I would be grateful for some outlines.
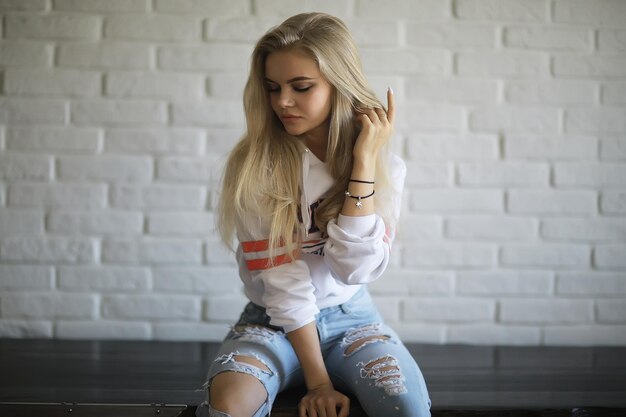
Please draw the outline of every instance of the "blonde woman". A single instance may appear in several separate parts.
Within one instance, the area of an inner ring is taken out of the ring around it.
[[[395,117],[394,92],[387,92],[387,111],[371,91],[364,76],[355,44],[343,21],[323,13],[297,14],[266,33],[256,45],[243,98],[248,129],[228,159],[219,206],[219,228],[227,245],[237,239],[236,255],[246,296],[251,300],[223,342],[217,358],[212,362],[205,385],[207,400],[197,408],[197,416],[263,417],[268,414],[279,391],[303,383],[308,390],[298,405],[299,417],[347,417],[349,410],[348,392],[355,396],[369,416],[430,416],[430,401],[421,371],[395,332],[384,323],[365,286],[380,277],[388,264],[397,221],[405,172],[404,162],[386,150]]]

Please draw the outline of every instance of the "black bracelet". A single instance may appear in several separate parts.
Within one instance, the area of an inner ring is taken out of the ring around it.
[[[368,184],[373,184],[376,182],[372,181],[367,181],[352,179],[350,179],[349,182],[354,182]]]
[[[368,195],[364,196],[355,196],[351,195],[349,191],[347,190],[346,189],[345,194],[346,196],[357,200],[355,203],[355,205],[358,209],[362,209],[362,204],[361,200],[367,198],[368,198],[374,195],[375,191],[372,191],[372,193]]]

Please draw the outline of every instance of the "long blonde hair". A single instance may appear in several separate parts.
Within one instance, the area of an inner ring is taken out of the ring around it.
[[[257,43],[252,54],[250,73],[244,92],[244,102],[247,130],[228,158],[218,208],[218,228],[224,242],[232,248],[232,239],[237,228],[244,228],[259,239],[269,236],[270,258],[276,248],[284,245],[291,256],[301,240],[302,232],[298,218],[303,143],[302,139],[288,134],[271,108],[265,78],[265,60],[270,53],[288,48],[294,48],[307,54],[317,63],[321,74],[333,87],[332,101],[326,158],[326,163],[335,183],[316,211],[315,224],[325,233],[328,221],[338,217],[345,198],[345,192],[352,169],[352,150],[360,128],[354,120],[354,110],[358,108],[384,107],[370,88],[363,74],[357,47],[345,24],[338,18],[322,13],[302,13],[289,18],[263,35]],[[394,227],[396,221],[390,208],[393,193],[388,172],[388,154],[386,148],[377,159],[375,211],[382,216],[387,227]],[[263,219],[270,219],[268,230],[258,230],[260,225],[268,222]]]

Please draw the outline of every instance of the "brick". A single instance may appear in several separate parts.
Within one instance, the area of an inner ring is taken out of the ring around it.
[[[423,271],[405,270],[394,268],[396,269],[388,269],[384,276],[372,283],[367,285],[373,294],[394,295],[441,296],[452,295],[454,286],[454,280],[451,272],[431,271]]]
[[[417,211],[448,212],[501,212],[503,204],[502,192],[497,190],[473,190],[451,189],[436,189],[432,190],[425,190],[411,191],[411,195],[410,206],[412,210]]]
[[[443,134],[421,134],[417,135],[411,135],[407,138],[406,145],[407,155],[409,159],[413,160],[426,159],[430,160],[437,159],[449,160],[450,159],[494,159],[498,157],[499,151],[498,137],[496,135],[466,134],[455,135]]]
[[[227,18],[215,17],[207,20],[204,26],[204,38],[209,41],[214,40],[230,42],[246,42],[255,43],[270,28],[276,25],[276,18],[242,17],[233,17]]]
[[[156,0],[154,6],[156,11],[171,13],[190,13],[196,15],[219,16],[237,16],[250,14],[250,6],[248,0],[213,0],[209,2],[202,0],[177,0],[175,3],[170,0]]]
[[[101,74],[97,72],[89,71],[66,70],[56,69],[52,70],[46,69],[7,68],[4,73],[4,93],[12,95],[40,96],[85,97],[100,95]]]
[[[93,239],[81,238],[49,237],[47,238],[10,238],[0,241],[0,259],[5,261],[26,262],[34,262],[38,263],[45,262],[70,263],[93,263],[96,259],[96,243]]]
[[[153,340],[176,341],[192,341],[221,342],[226,336],[230,329],[230,325],[226,323],[201,323],[179,322],[160,322],[153,324],[154,332]]]
[[[452,183],[453,177],[453,172],[451,164],[445,163],[410,162],[406,164],[407,166],[407,171],[406,186],[426,186],[439,185],[443,186]]]
[[[25,293],[7,293],[3,294],[1,309],[0,309],[3,318],[26,318],[53,319],[62,318],[85,319],[95,318],[97,315],[97,296],[92,294],[43,293],[31,292]]]
[[[408,45],[416,46],[453,48],[496,47],[496,27],[491,25],[465,24],[450,24],[440,25],[416,23],[407,22],[406,29],[406,41]]]
[[[72,102],[70,110],[71,114],[71,121],[79,125],[86,124],[103,124],[122,125],[145,124],[163,124],[167,122],[168,116],[167,107],[166,103],[158,101],[138,100],[131,101],[127,100],[86,100]]]
[[[107,196],[107,186],[103,184],[86,183],[82,184],[78,183],[59,183],[51,184],[25,183],[21,182],[10,185],[8,205],[12,207],[55,208],[92,209],[101,209],[106,206]]]
[[[6,148],[10,150],[33,152],[41,153],[46,152],[55,153],[59,152],[96,154],[100,147],[100,130],[95,128],[82,128],[65,126],[61,127],[51,126],[12,126],[7,128],[6,133]]]
[[[0,319],[0,337],[7,338],[52,338],[53,336],[52,321],[20,320]]]
[[[461,75],[465,76],[488,77],[509,77],[532,78],[548,75],[548,57],[542,53],[534,52],[512,52],[472,51],[470,52],[460,52],[456,54],[456,72]]]
[[[158,68],[166,70],[196,70],[205,73],[217,70],[232,71],[232,70],[241,71],[246,70],[249,63],[249,59],[253,48],[249,45],[225,44],[211,44],[204,46],[188,46],[166,47],[159,47],[157,58]]]
[[[533,219],[517,217],[503,216],[455,216],[446,218],[445,229],[445,236],[455,239],[474,240],[514,240],[531,239],[537,235],[536,229],[537,229],[536,223]]]
[[[204,76],[200,74],[174,74],[143,72],[114,72],[107,74],[106,78],[105,91],[106,95],[113,97],[148,98],[165,98],[175,100],[196,100],[205,96],[205,83]]]
[[[619,55],[595,55],[591,56],[575,55],[558,55],[553,57],[553,74],[559,77],[572,77],[576,78],[585,77],[594,78],[607,77],[622,77],[626,76],[626,57]]]
[[[393,328],[403,342],[412,343],[441,344],[445,343],[446,326],[439,324],[409,323],[404,322],[394,323]]]
[[[53,212],[48,215],[47,222],[47,227],[50,232],[64,235],[77,236],[87,235],[92,236],[116,236],[141,235],[143,231],[143,214],[138,212],[124,212],[108,210],[83,212],[75,211],[67,211]]]
[[[151,180],[153,176],[152,160],[148,157],[132,156],[104,156],[88,157],[86,156],[74,157],[67,156],[58,158],[58,178],[65,180],[103,180],[124,181],[145,183]]]
[[[189,238],[185,239],[155,239],[133,240],[120,240],[112,239],[104,240],[102,246],[102,256],[103,262],[109,263],[128,264],[148,264],[161,265],[174,264],[178,265],[193,264],[197,265],[202,263],[202,259],[201,242]]]
[[[52,290],[53,286],[53,277],[54,272],[53,267],[49,266],[23,265],[0,265],[0,290],[5,291],[17,290],[21,291],[38,290]]]
[[[140,45],[117,42],[103,42],[99,43],[66,43],[58,45],[58,66],[63,67],[86,68],[111,68],[116,70],[129,69],[142,69],[150,67],[152,52],[152,47],[148,45]]]
[[[603,28],[598,29],[598,47],[599,51],[604,52],[626,52],[626,30],[606,30]]]
[[[512,213],[527,214],[546,214],[563,215],[578,214],[583,215],[596,213],[597,199],[595,191],[583,191],[555,190],[551,189],[549,190],[512,190],[508,191],[507,205],[507,211]]]
[[[578,324],[593,322],[593,301],[589,300],[570,300],[548,299],[528,299],[522,300],[508,299],[500,300],[500,320],[504,323],[531,323],[542,324],[573,323]]]
[[[626,160],[626,140],[618,134],[607,134],[602,136],[600,142],[600,158],[604,160]]]
[[[30,98],[0,98],[0,123],[7,124],[34,124],[38,123],[51,124],[61,124],[65,123],[67,115],[67,105],[65,101],[61,100]]]
[[[204,153],[205,143],[205,134],[203,130],[192,128],[173,128],[169,129],[159,128],[112,128],[106,130],[104,141],[104,151],[107,153],[127,154],[176,155],[196,155]]]
[[[71,40],[79,40],[83,39],[94,40],[98,39],[102,30],[102,19],[97,16],[89,16],[77,14],[69,14],[65,15],[59,14],[40,15],[34,14],[10,14],[5,17],[6,26],[5,30],[7,39],[48,39]]]
[[[242,312],[245,306],[248,302],[248,299],[242,294],[235,294],[231,295],[226,295],[212,296],[208,297],[208,301],[204,315],[204,320],[225,321],[230,323],[238,321],[236,320]]]
[[[559,129],[559,111],[555,108],[530,108],[514,106],[484,106],[476,110],[470,111],[469,122],[471,129],[481,130],[500,131],[506,130],[509,133],[529,132],[536,133],[556,133]]]
[[[587,108],[583,109],[570,109],[565,111],[565,128],[567,132],[604,133],[622,133],[626,132],[626,109],[614,108],[608,108],[594,109]]]
[[[400,26],[397,21],[387,20],[379,20],[370,19],[366,20],[352,20],[345,22],[358,47],[375,46],[392,46],[397,45],[400,39]]]
[[[457,164],[458,178],[459,184],[464,185],[492,185],[515,186],[522,186],[531,185],[540,186],[549,184],[550,170],[549,165],[545,163],[523,162],[510,162],[465,162]]]
[[[224,155],[230,152],[242,136],[242,130],[235,128],[210,128],[206,129],[207,135],[207,153],[212,154],[219,154]]]
[[[495,248],[492,244],[469,243],[446,243],[405,244],[403,248],[403,266],[408,267],[467,267],[490,266],[495,264]]]
[[[18,236],[40,236],[44,234],[44,212],[37,210],[9,209],[0,208],[0,236],[5,237]]]
[[[495,302],[491,300],[464,298],[447,299],[445,298],[420,298],[413,301],[403,303],[403,318],[406,320],[417,320],[427,322],[493,322],[495,315]]]
[[[103,293],[121,291],[125,292],[142,291],[146,291],[151,289],[150,269],[143,267],[91,266],[75,266],[73,267],[59,267],[57,271],[57,276],[58,288],[70,292],[96,292]]]
[[[0,0],[0,11],[46,11],[48,8],[48,0]]]
[[[604,27],[626,27],[626,4],[620,0],[598,0],[591,3],[584,0],[557,0],[554,5],[554,21],[559,23],[578,24],[583,24]]]
[[[176,125],[190,125],[218,127],[223,126],[240,126],[244,124],[245,119],[242,105],[240,101],[208,100],[197,102],[181,102],[173,104],[173,120]]]
[[[626,252],[626,244],[605,244],[603,245],[596,245],[593,256],[594,258],[594,266],[601,268],[626,268],[626,258],[624,255]]]
[[[399,124],[405,125],[409,128],[414,129],[433,131],[460,131],[464,125],[464,109],[460,106],[447,104],[445,103],[426,104],[422,103],[408,102],[398,109],[397,115]]]
[[[84,321],[78,320],[66,321],[60,320],[55,322],[55,337],[69,340],[74,339],[82,340],[86,339],[95,340],[151,340],[151,323],[139,322],[114,321],[110,320]]]
[[[545,345],[564,346],[624,346],[626,343],[626,326],[614,325],[604,325],[595,324],[591,325],[548,326],[543,328]]]
[[[581,241],[585,242],[594,241],[622,241],[626,240],[626,219],[600,218],[584,219],[545,219],[541,221],[540,232],[541,237],[551,240]]]
[[[597,317],[599,323],[605,323],[624,324],[626,321],[626,301],[622,300],[597,300]]]
[[[455,0],[453,4],[455,17],[464,20],[526,21],[531,22],[544,22],[548,20],[549,6],[545,0],[533,0],[521,2],[513,0]]]
[[[206,206],[207,194],[205,187],[192,185],[175,184],[177,185],[155,184],[147,186],[120,184],[112,187],[111,192],[111,206],[122,209],[201,209]]]
[[[51,156],[43,156],[20,154],[13,154],[5,153],[0,155],[0,179],[11,180],[25,180],[44,181],[52,179],[53,160]]]
[[[513,135],[507,135],[504,141],[504,154],[506,159],[535,159],[539,160],[552,159],[593,159],[597,158],[598,152],[598,140],[592,137],[576,136],[561,137],[528,135]]]
[[[606,190],[601,192],[600,207],[600,211],[603,213],[626,213],[626,190]]]
[[[431,49],[395,49],[367,48],[360,48],[361,59],[364,69],[370,74],[382,73],[389,74],[422,75],[435,75],[450,74],[452,66],[450,51]]]
[[[96,12],[146,12],[150,11],[150,0],[54,0],[54,9],[71,12],[87,12],[91,11]]]
[[[378,311],[381,315],[386,323],[396,323],[400,321],[400,307],[401,299],[397,297],[388,297],[374,296],[373,299]]]
[[[183,319],[190,320],[196,320],[200,319],[201,311],[201,303],[198,297],[191,296],[156,294],[145,295],[104,295],[102,298],[102,317],[108,319],[132,319],[169,320]]]
[[[459,324],[448,326],[448,333],[446,343],[459,344],[484,345],[509,346],[535,346],[540,344],[541,338],[541,329],[531,326],[518,326],[490,324]]]
[[[47,43],[19,40],[14,41],[7,40],[0,42],[0,65],[8,67],[47,67],[52,66],[54,45],[51,43]]]
[[[563,162],[554,164],[554,180],[556,185],[569,185],[582,186],[586,185],[597,186],[624,186],[626,183],[626,164],[608,163],[567,163]]]
[[[224,168],[217,164],[217,158],[213,156],[209,156],[201,158],[184,158],[180,157],[162,158],[158,161],[157,170],[157,179],[196,182],[203,182],[206,186],[206,182],[217,183]]]
[[[618,81],[614,82],[606,81],[602,83],[602,103],[610,105],[622,105],[626,104],[626,82]]]
[[[104,29],[105,38],[117,40],[144,40],[166,42],[176,42],[195,41],[201,39],[202,28],[201,21],[195,17],[163,15],[114,15],[107,17]]]
[[[208,81],[208,87],[209,95],[214,98],[218,98],[230,100],[242,98],[247,77],[244,73],[216,73],[210,75]]]
[[[160,292],[182,292],[210,294],[221,294],[238,292],[242,290],[243,285],[240,279],[236,268],[187,266],[175,266],[171,267],[161,267],[153,268],[154,289]]]
[[[493,80],[483,80],[449,79],[445,78],[439,79],[427,79],[409,78],[406,82],[407,98],[411,100],[417,100],[427,102],[439,102],[461,104],[495,103],[498,98],[498,88],[497,81]]]
[[[410,21],[421,20],[432,22],[433,20],[438,21],[451,18],[450,7],[447,1],[429,0],[422,0],[418,4],[410,1],[396,0],[385,3],[378,2],[374,0],[357,0],[355,6],[355,15],[360,18],[397,18],[406,19]]]
[[[506,102],[517,104],[548,104],[555,105],[576,104],[591,105],[595,102],[596,92],[596,86],[593,82],[577,80],[552,80],[548,81],[530,80],[506,80],[504,84],[504,98]]]
[[[595,296],[614,297],[624,297],[626,294],[626,276],[621,272],[576,271],[572,272],[560,272],[557,274],[556,289],[557,294],[561,295],[582,296],[591,298]]]
[[[205,258],[209,265],[230,265],[232,266],[237,265],[235,257],[235,253],[226,247],[221,241],[217,242],[210,241],[205,244]]]
[[[556,268],[577,267],[577,268],[590,266],[591,256],[591,249],[585,245],[542,243],[534,244],[506,244],[501,248],[500,261],[501,265],[520,267],[552,267]]]
[[[593,39],[592,32],[585,28],[541,27],[505,27],[503,35],[503,44],[508,47],[527,49],[539,49],[573,51],[590,51],[593,47]]]
[[[457,293],[461,295],[488,296],[514,296],[519,297],[530,296],[549,295],[552,290],[552,273],[547,271],[525,271],[518,270],[514,271],[457,271],[456,288]]]
[[[410,230],[411,234],[399,235],[395,237],[400,241],[410,242],[416,240],[430,240],[442,238],[443,233],[443,222],[440,216],[431,216],[417,215],[405,213],[401,218],[398,230]]]
[[[215,232],[215,222],[212,214],[200,212],[177,212],[173,213],[150,213],[147,217],[147,221],[148,233],[152,235],[189,236],[197,236],[201,237],[214,234]]]

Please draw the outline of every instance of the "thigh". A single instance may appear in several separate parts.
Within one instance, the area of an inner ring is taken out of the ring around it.
[[[327,367],[337,382],[338,386],[351,392],[357,397],[361,405],[369,416],[393,415],[398,416],[430,416],[430,401],[423,376],[415,360],[394,331],[381,321],[361,323],[346,331],[344,337],[334,344],[329,351],[326,359]]]

